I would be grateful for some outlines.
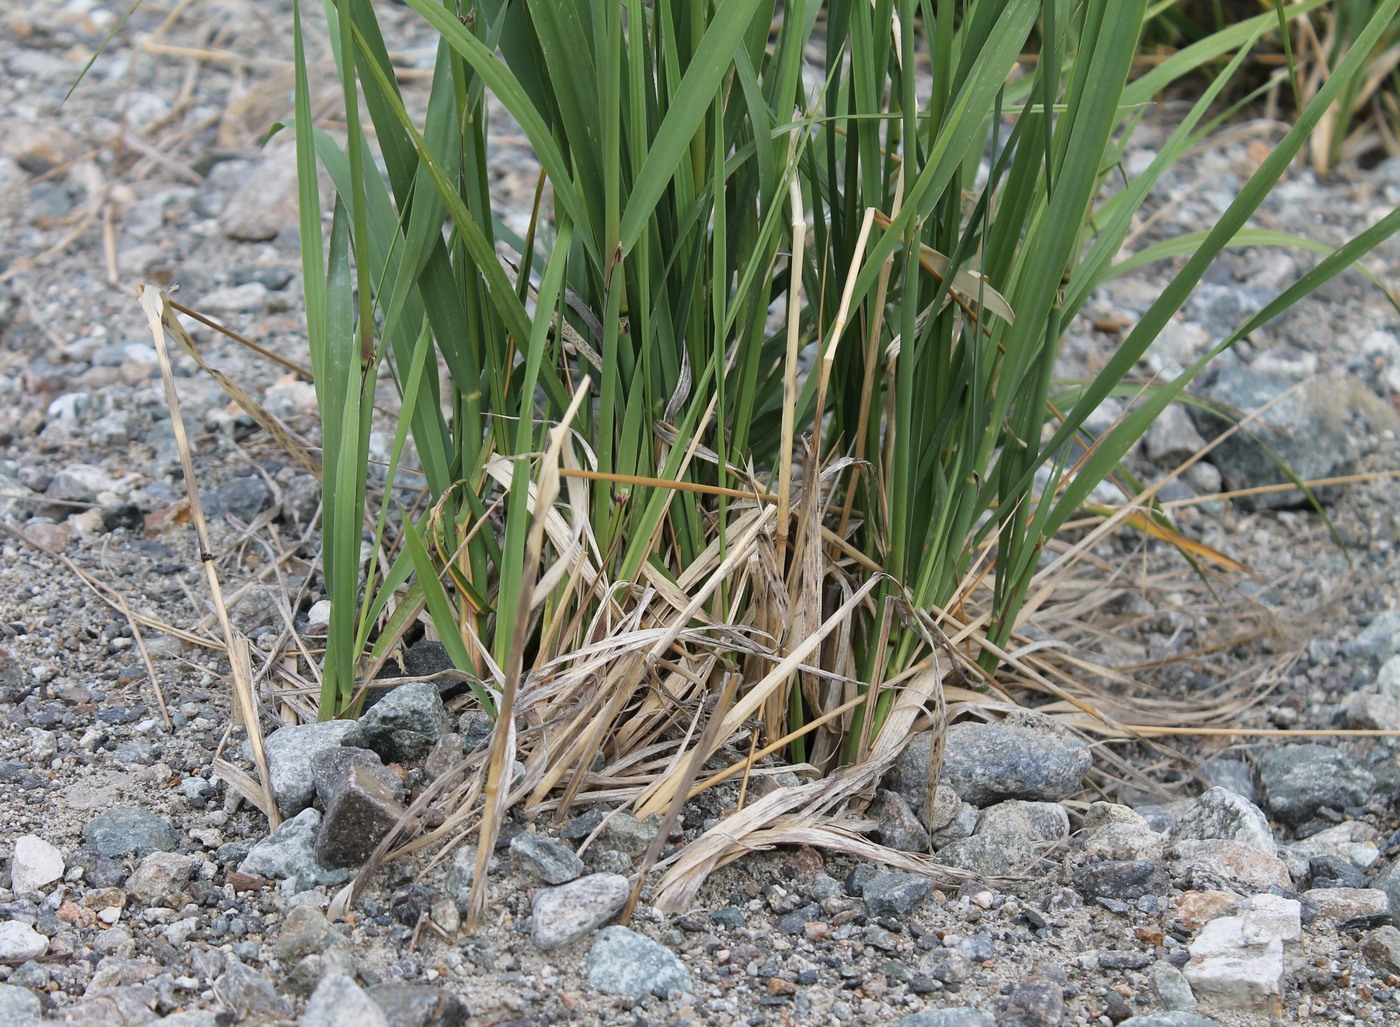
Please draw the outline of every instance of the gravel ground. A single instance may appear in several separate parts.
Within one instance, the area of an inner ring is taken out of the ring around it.
[[[226,668],[216,653],[152,629],[142,630],[161,691],[150,682],[130,621],[78,575],[155,620],[190,628],[209,613],[155,357],[132,286],[152,281],[293,361],[306,362],[289,153],[257,142],[289,105],[289,3],[209,0],[161,29],[168,8],[145,4],[57,115],[51,113],[114,21],[112,11],[74,0],[0,11],[0,601],[0,1022],[228,1024],[787,1023],[1246,1025],[1281,1022],[1400,1023],[1400,931],[1390,924],[1390,899],[1400,900],[1399,768],[1391,739],[1349,736],[1172,739],[1194,770],[1135,747],[1114,750],[1138,776],[1125,785],[1096,770],[1083,740],[1038,715],[956,729],[930,821],[914,816],[928,787],[915,755],[894,769],[874,808],[886,844],[928,848],[977,879],[956,887],[805,849],[757,853],[715,875],[685,916],[661,916],[643,899],[627,928],[609,927],[657,825],[586,811],[563,823],[514,815],[493,858],[487,923],[469,935],[460,922],[473,853],[399,860],[382,870],[344,922],[323,915],[365,822],[336,817],[386,815],[426,784],[444,747],[470,748],[477,721],[430,685],[397,690],[372,724],[350,738],[282,728],[279,799],[294,826],[274,836],[211,770],[230,717]],[[1265,729],[1400,729],[1400,629],[1395,568],[1400,319],[1375,285],[1350,272],[1224,357],[1202,391],[1246,409],[1297,385],[1268,415],[1271,445],[1309,478],[1378,472],[1325,492],[1327,519],[1283,494],[1215,502],[1200,497],[1273,479],[1256,449],[1225,444],[1167,488],[1183,532],[1246,563],[1250,573],[1215,576],[1215,598],[1177,562],[1130,536],[1102,543],[1093,617],[1079,617],[1072,590],[1032,626],[1129,670],[1145,702],[1238,703],[1230,724]],[[238,624],[258,645],[314,618],[315,488],[185,359],[178,380]],[[1151,353],[1146,371],[1170,375],[1300,274],[1310,257],[1248,249],[1221,261]],[[1256,222],[1335,244],[1400,203],[1400,159],[1325,179],[1293,170]],[[1189,157],[1153,195],[1143,241],[1209,226],[1278,135],[1277,125],[1246,124]],[[1095,366],[1163,287],[1160,267],[1111,283],[1096,295],[1065,341],[1066,370]],[[315,432],[311,388],[278,366],[201,329],[203,354],[308,436]],[[1137,471],[1155,480],[1219,429],[1196,410],[1166,416],[1135,455]],[[503,136],[497,183],[503,197],[526,197],[531,181],[516,140]],[[736,800],[720,788],[686,812],[672,842],[694,837]],[[400,7],[382,11],[410,66],[431,61]],[[1389,242],[1367,264],[1384,282],[1400,282],[1400,244]],[[413,724],[434,726],[407,738],[391,713],[415,702]],[[1127,163],[1151,159],[1149,125]]]

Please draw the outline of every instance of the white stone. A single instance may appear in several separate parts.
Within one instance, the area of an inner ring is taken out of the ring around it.
[[[1243,933],[1248,940],[1266,943],[1269,938],[1276,937],[1286,943],[1296,941],[1301,937],[1301,905],[1299,901],[1265,893],[1260,893],[1246,899],[1242,904]]]
[[[17,838],[11,870],[12,889],[19,894],[39,890],[62,877],[65,869],[64,857],[57,848],[36,835],[27,835]]]
[[[1182,972],[1198,999],[1232,1007],[1259,1008],[1278,1004],[1284,970],[1282,939],[1272,935],[1261,943],[1254,942],[1246,932],[1244,917],[1222,917],[1208,923],[1189,947],[1191,958]]]
[[[21,921],[8,921],[0,924],[0,960],[19,962],[40,957],[48,951],[49,939]]]

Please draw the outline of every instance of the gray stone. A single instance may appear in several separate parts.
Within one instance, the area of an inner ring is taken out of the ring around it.
[[[161,906],[179,908],[185,904],[180,895],[188,885],[199,863],[195,856],[168,852],[155,852],[145,857],[126,882],[126,890],[139,902],[147,906]]]
[[[1088,864],[1074,873],[1074,887],[1087,898],[1107,898],[1123,900],[1134,900],[1146,895],[1162,896],[1171,891],[1171,881],[1164,869],[1156,861],[1146,860],[1108,861]]]
[[[404,781],[397,773],[385,766],[377,753],[370,749],[352,746],[345,746],[325,750],[316,754],[311,763],[311,772],[317,798],[324,810],[334,795],[343,788],[352,768],[361,768],[386,786],[397,801],[403,801],[406,789]]]
[[[315,839],[321,824],[321,814],[312,807],[283,822],[273,834],[255,844],[237,868],[241,873],[280,879],[288,879],[306,887],[341,884],[350,877],[349,870],[323,867],[316,860],[314,854]]]
[[[415,643],[404,652],[403,660],[406,677],[428,677],[454,668],[454,663],[444,644],[440,641],[424,639]]]
[[[1081,830],[1085,855],[1091,859],[1118,861],[1137,859],[1158,859],[1165,853],[1165,836],[1153,830],[1145,818],[1127,806],[1105,802],[1095,802],[1090,805],[1084,817]]]
[[[1045,716],[1028,711],[1017,711],[999,723],[958,723],[948,728],[941,777],[965,801],[982,808],[1007,799],[1057,801],[1074,796],[1093,761],[1087,745]]]
[[[537,835],[531,832],[523,832],[512,838],[509,848],[516,862],[530,870],[537,877],[549,885],[562,885],[577,878],[584,872],[585,866],[582,859],[571,849],[555,838]]]
[[[1143,450],[1148,459],[1165,468],[1174,468],[1198,452],[1206,446],[1206,441],[1197,430],[1186,410],[1178,404],[1171,404],[1161,413],[1143,436]]]
[[[1262,811],[1246,798],[1224,787],[1214,787],[1201,794],[1178,819],[1168,833],[1168,841],[1173,842],[1182,840],[1229,839],[1238,841],[1270,854],[1277,853],[1278,847],[1267,819]]]
[[[922,732],[909,739],[886,774],[883,780],[884,787],[902,796],[911,807],[922,816],[929,785],[928,766],[932,741],[932,732]],[[933,827],[944,825],[931,823],[925,826]],[[956,801],[957,795],[953,794],[952,798]]]
[[[240,963],[232,963],[215,982],[215,988],[221,998],[235,1013],[239,1019],[260,1017],[265,1018],[292,1018],[292,1008],[286,1000],[278,995],[271,981],[261,973]]]
[[[1391,974],[1400,974],[1400,930],[1391,925],[1385,925],[1374,930],[1365,936],[1362,945],[1362,954],[1371,966],[1382,973]]]
[[[1224,890],[1246,894],[1275,888],[1291,889],[1293,882],[1287,867],[1281,858],[1236,841],[1210,839],[1206,840],[1184,840],[1173,845],[1168,852],[1170,873],[1175,883],[1185,890]]]
[[[594,939],[587,960],[587,977],[590,984],[604,993],[634,996],[650,993],[663,997],[674,991],[685,992],[691,990],[691,979],[687,968],[671,950],[625,927],[613,926],[600,931]]]
[[[82,999],[64,1009],[61,1017],[56,1022],[69,1027],[103,1027],[139,1025],[155,1022],[158,1018],[152,1010],[159,998],[156,988],[148,984],[105,988],[95,988],[90,986]]]
[[[1256,796],[1256,789],[1251,768],[1248,764],[1241,760],[1221,758],[1206,761],[1200,768],[1201,775],[1214,786],[1225,788],[1238,794],[1254,803]]]
[[[940,863],[986,877],[1018,875],[1032,867],[1037,861],[1036,853],[1026,838],[1020,834],[1008,832],[990,832],[961,839],[943,847],[937,851],[936,858]]]
[[[971,960],[966,954],[955,948],[934,948],[920,958],[919,969],[923,975],[946,984],[959,984],[965,981],[972,975],[973,967]]]
[[[11,920],[0,923],[0,960],[18,962],[38,958],[47,952],[50,940],[22,921]]]
[[[1300,825],[1313,817],[1324,807],[1339,811],[1363,805],[1367,800],[1375,783],[1375,776],[1342,750],[1314,744],[1299,744],[1268,750],[1260,760],[1260,779],[1266,807],[1280,820],[1292,826]]]
[[[265,736],[265,746],[271,787],[281,815],[288,819],[310,806],[316,794],[313,773],[314,760],[321,753],[347,745],[355,745],[362,735],[357,722],[341,720],[283,727]],[[245,755],[251,755],[245,742]]]
[[[582,937],[613,918],[624,909],[632,888],[626,878],[615,874],[592,874],[559,886],[539,891],[534,898],[532,906],[533,920],[532,939],[537,947],[546,950],[556,949]]]
[[[610,816],[597,839],[597,845],[601,848],[621,852],[634,859],[646,854],[659,829],[659,817],[650,817],[643,822],[627,811],[622,811]]]
[[[1008,800],[989,807],[981,812],[975,834],[1005,832],[1020,834],[1033,844],[1056,843],[1068,838],[1070,831],[1068,811],[1059,803],[1031,802],[1020,800]]]
[[[356,1027],[389,1027],[389,1022],[383,1010],[348,976],[337,973],[329,973],[321,979],[297,1022],[299,1027],[345,1027],[350,1024]]]
[[[7,984],[0,984],[0,1023],[4,1023],[7,1027],[36,1027],[42,1020],[40,999],[28,989]]]
[[[1385,892],[1389,900],[1389,907],[1392,911],[1400,910],[1400,860],[1396,860],[1376,874],[1371,881],[1371,887]]]
[[[113,858],[134,855],[143,857],[154,851],[173,851],[180,846],[181,836],[167,819],[139,808],[128,806],[117,806],[97,816],[83,828],[83,839],[102,855]]]
[[[995,1027],[996,1022],[990,1015],[970,1006],[961,1006],[936,1009],[926,1009],[903,1017],[893,1022],[892,1027]]]
[[[100,493],[112,491],[119,483],[99,467],[87,464],[76,463],[67,465],[55,474],[45,491],[46,497],[66,502],[95,503]]]
[[[888,916],[903,917],[928,896],[931,886],[928,878],[918,874],[898,872],[878,873],[864,882],[861,889],[861,894],[872,916]]]
[[[1165,960],[1158,960],[1148,968],[1147,973],[1163,1006],[1169,1011],[1190,1011],[1196,1008],[1196,1000],[1188,982],[1178,968]]]
[[[1389,693],[1384,694],[1357,692],[1348,697],[1345,707],[1348,727],[1354,730],[1374,730],[1389,731],[1400,730],[1400,703],[1394,695]]]
[[[219,218],[219,227],[228,238],[240,241],[264,241],[274,239],[280,231],[295,224],[297,213],[297,176],[294,147],[287,142],[269,146],[240,187],[230,196]]]
[[[203,498],[204,511],[209,518],[233,517],[244,523],[251,523],[259,515],[273,506],[276,497],[263,477],[254,475],[233,479],[205,494]]]
[[[886,789],[879,789],[869,811],[877,818],[877,832],[882,843],[887,847],[903,851],[926,853],[930,848],[929,835],[910,806],[899,793]]]
[[[1370,662],[1373,667],[1382,667],[1390,660],[1400,655],[1400,610],[1386,610],[1375,617],[1359,635],[1344,646],[1344,652],[1349,656],[1362,658]]]
[[[467,1023],[469,1012],[467,1005],[453,992],[427,985],[400,983],[378,984],[370,989],[369,995],[382,1009],[391,1027],[462,1027]]]
[[[11,889],[19,894],[39,891],[62,877],[65,870],[65,863],[61,852],[47,841],[29,833],[15,840],[13,859],[11,865]]]
[[[1222,1027],[1219,1021],[1187,1011],[1166,1011],[1140,1016],[1135,1016],[1121,1022],[1117,1027]]]
[[[1353,412],[1369,408],[1366,385],[1351,375],[1333,374],[1308,380],[1213,449],[1211,460],[1220,469],[1226,487],[1232,490],[1289,482],[1280,462],[1304,481],[1347,474],[1359,455],[1358,445],[1346,422]],[[1241,417],[1254,412],[1296,385],[1286,378],[1240,366],[1222,365],[1201,382],[1200,394],[1224,406],[1231,417]],[[1282,509],[1308,505],[1305,495],[1294,488],[1235,498],[1245,510]],[[1209,439],[1218,437],[1234,422],[1202,407],[1192,406],[1189,411],[1200,432]],[[1319,502],[1330,502],[1340,493],[1336,486],[1314,491]]]
[[[417,759],[427,755],[442,736],[451,731],[451,724],[437,687],[431,683],[414,683],[397,687],[364,714],[359,722],[363,733],[364,745],[378,753],[387,762],[399,762]]]
[[[272,946],[272,953],[285,964],[292,964],[312,954],[320,952],[339,936],[320,909],[308,904],[298,904],[288,913],[276,942]]]
[[[317,862],[326,867],[348,867],[362,865],[405,813],[405,809],[385,783],[363,767],[352,766],[331,787],[330,793],[325,798],[325,812],[314,850]]]
[[[1314,907],[1318,920],[1342,923],[1350,920],[1361,919],[1373,922],[1388,917],[1391,911],[1388,893],[1380,889],[1368,888],[1330,887],[1309,889],[1304,895]]]
[[[1031,976],[1017,985],[1007,1000],[1007,1009],[998,1019],[998,1027],[1057,1027],[1064,1019],[1063,989],[1061,985],[1045,977]]]

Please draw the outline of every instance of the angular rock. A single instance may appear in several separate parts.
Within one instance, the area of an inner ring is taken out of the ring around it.
[[[944,846],[937,851],[937,860],[945,865],[958,868],[985,877],[996,877],[1022,874],[1034,866],[1038,858],[1028,840],[1022,834],[1006,832],[991,832],[967,837]]]
[[[910,806],[899,793],[886,789],[879,789],[869,811],[878,819],[877,832],[882,843],[890,848],[902,851],[926,853],[930,847],[929,835]]]
[[[1348,656],[1364,658],[1374,667],[1384,668],[1388,661],[1400,655],[1400,608],[1384,611],[1375,617],[1357,637],[1345,645],[1344,651]],[[1390,675],[1382,675],[1377,683],[1386,691]],[[1400,672],[1400,666],[1396,666],[1395,672]]]
[[[387,983],[373,986],[368,993],[379,1006],[392,1027],[464,1027],[468,1020],[469,1009],[459,996],[447,990],[427,985],[403,983]]]
[[[326,867],[349,867],[363,864],[406,811],[388,786],[364,767],[351,766],[338,782],[334,782],[325,800],[325,813],[316,839],[314,851],[317,862]]]
[[[1215,889],[1245,893],[1265,891],[1271,888],[1290,889],[1294,883],[1282,859],[1239,842],[1220,840],[1184,840],[1172,846],[1168,853],[1168,867],[1174,881],[1184,889],[1208,890]]]
[[[941,777],[965,801],[982,808],[1007,799],[1057,801],[1074,796],[1093,761],[1087,745],[1045,716],[1028,711],[1017,711],[999,723],[958,723],[947,729]]]
[[[1338,923],[1360,918],[1385,918],[1391,913],[1389,897],[1385,891],[1372,888],[1313,888],[1304,893],[1306,899],[1312,903],[1320,920]]]
[[[400,762],[418,759],[427,755],[442,736],[451,731],[451,724],[437,687],[430,683],[414,683],[397,687],[364,714],[358,722],[363,733],[364,745],[378,753],[385,762]]]
[[[1246,939],[1265,940],[1270,937],[1277,937],[1286,944],[1299,940],[1301,936],[1301,904],[1298,900],[1261,892],[1240,902],[1242,929]]]
[[[83,839],[101,854],[108,857],[145,856],[155,851],[173,851],[180,846],[181,836],[167,819],[139,808],[128,806],[117,806],[97,816],[83,828]]]
[[[321,814],[312,807],[283,822],[273,834],[255,844],[237,868],[240,873],[278,879],[289,879],[307,887],[340,884],[349,878],[349,870],[321,866],[316,860],[314,854],[315,839],[321,824]]]
[[[861,894],[871,915],[878,917],[886,916],[905,917],[920,902],[928,896],[931,886],[928,878],[918,874],[900,872],[878,873],[864,882],[861,889]]]
[[[390,1023],[382,1009],[348,976],[337,973],[328,973],[317,985],[297,1023],[299,1027],[345,1027],[350,1024],[359,1027],[389,1027]]]
[[[275,238],[281,230],[295,224],[297,215],[297,175],[294,147],[286,143],[268,146],[242,185],[230,197],[219,219],[219,227],[228,238],[240,241],[266,241]]]
[[[1107,898],[1123,900],[1134,900],[1147,895],[1161,896],[1170,892],[1171,881],[1159,863],[1151,860],[1093,862],[1081,868],[1073,875],[1074,887],[1086,898]]]
[[[61,851],[37,835],[27,834],[16,839],[14,845],[14,855],[11,866],[11,889],[19,894],[38,891],[63,877],[65,864]]]
[[[312,954],[322,951],[335,938],[340,937],[320,910],[312,905],[298,904],[288,913],[276,942],[271,947],[273,954],[284,963],[292,964]]]
[[[625,927],[613,926],[600,931],[594,939],[587,960],[587,979],[592,986],[605,993],[633,996],[649,993],[664,997],[674,991],[685,992],[691,990],[691,979],[687,968],[671,950]]]
[[[1201,775],[1214,786],[1228,789],[1243,797],[1251,802],[1255,802],[1256,790],[1251,767],[1241,760],[1222,758],[1206,761],[1200,768]]]
[[[285,999],[278,995],[271,981],[257,971],[240,963],[231,963],[226,970],[215,982],[215,987],[222,1000],[230,1006],[240,1019],[258,1017],[274,1017],[291,1018],[292,1008]]]
[[[1159,860],[1165,851],[1165,835],[1155,831],[1139,813],[1126,806],[1105,802],[1096,802],[1091,804],[1085,815],[1080,832],[1086,856],[1095,859],[1122,861],[1137,859]]]
[[[97,988],[90,986],[82,999],[64,1009],[62,1017],[58,1022],[66,1027],[110,1027],[115,1024],[132,1027],[155,1022],[158,1018],[152,1010],[158,1000],[157,989],[148,983],[128,986]]]
[[[586,868],[583,861],[574,851],[555,838],[542,836],[526,831],[515,836],[510,843],[510,850],[517,863],[526,867],[541,880],[550,885],[561,885],[578,878]]]
[[[402,801],[406,790],[403,778],[385,765],[377,753],[370,749],[354,746],[343,746],[322,751],[313,758],[311,768],[317,801],[325,808],[332,796],[344,787],[344,782],[352,768],[358,767],[364,770],[387,787],[398,801]]]
[[[165,906],[178,908],[184,904],[179,897],[188,885],[199,863],[195,856],[166,852],[156,852],[145,857],[126,882],[126,890],[145,906]]]
[[[1348,728],[1355,730],[1374,730],[1389,731],[1400,730],[1400,704],[1393,695],[1357,692],[1348,697],[1345,709]]]
[[[1339,811],[1363,805],[1367,800],[1375,783],[1375,777],[1354,759],[1341,750],[1315,744],[1300,744],[1271,749],[1260,759],[1260,777],[1265,806],[1280,820],[1291,826],[1297,826],[1311,819],[1324,807]]]
[[[1165,960],[1158,960],[1148,968],[1147,973],[1164,1008],[1169,1011],[1190,1011],[1195,1009],[1197,1003],[1189,984],[1179,969]]]
[[[1382,973],[1391,974],[1400,974],[1400,930],[1391,925],[1384,925],[1366,935],[1362,943],[1362,954],[1371,966]]]
[[[1223,1006],[1263,1010],[1279,1007],[1284,968],[1282,939],[1277,936],[1262,936],[1246,932],[1244,917],[1222,917],[1207,924],[1188,948],[1191,957],[1182,971],[1197,998]]]
[[[1070,830],[1068,812],[1060,803],[1030,802],[1022,800],[1008,800],[982,810],[975,834],[984,834],[998,832],[1007,832],[1020,834],[1033,844],[1056,843],[1068,838]]]
[[[0,960],[16,963],[38,958],[48,951],[49,939],[24,922],[12,920],[0,923]]]
[[[265,747],[271,787],[281,815],[288,819],[310,806],[316,793],[313,772],[314,760],[321,753],[347,745],[355,745],[362,735],[357,722],[341,720],[283,727],[265,736]]]
[[[537,947],[547,950],[561,947],[587,934],[616,916],[626,904],[631,888],[626,878],[616,874],[592,874],[560,886],[542,890],[535,895],[532,907],[533,918],[532,939]]]
[[[651,817],[644,821],[638,819],[627,811],[621,811],[609,817],[597,839],[599,848],[621,852],[632,858],[639,858],[647,852],[659,829],[659,818]]]
[[[1006,1012],[998,1018],[998,1027],[1056,1027],[1063,1022],[1065,1012],[1062,986],[1056,982],[1040,976],[1031,976],[1017,985],[1008,999]]]
[[[1178,819],[1168,833],[1168,841],[1222,839],[1235,840],[1269,854],[1277,853],[1278,847],[1267,819],[1262,811],[1251,802],[1235,792],[1222,787],[1213,787],[1199,796]]]
[[[203,499],[205,512],[210,519],[232,517],[241,522],[250,523],[262,513],[272,507],[276,499],[271,488],[261,476],[253,475],[233,479],[221,486],[210,491]]]

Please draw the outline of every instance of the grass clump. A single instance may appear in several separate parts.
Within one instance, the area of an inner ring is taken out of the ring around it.
[[[1019,622],[1047,596],[1066,560],[1047,565],[1046,547],[1210,356],[1171,382],[1131,386],[1133,368],[1223,248],[1252,241],[1248,220],[1340,94],[1361,80],[1400,0],[1378,2],[1311,101],[1210,233],[1124,262],[1120,250],[1153,183],[1216,124],[1218,101],[1261,37],[1318,4],[1298,3],[1232,24],[1141,72],[1135,60],[1149,9],[1144,0],[832,0],[718,0],[685,4],[407,1],[440,39],[427,97],[405,97],[370,0],[326,4],[346,127],[337,139],[314,126],[299,12],[296,116],[309,340],[324,428],[325,578],[333,608],[319,711],[324,718],[354,710],[356,690],[420,619],[441,639],[495,724],[491,757],[462,784],[444,833],[477,822],[483,861],[507,804],[562,810],[586,798],[674,816],[682,801],[778,752],[812,778],[753,802],[671,865],[660,905],[682,907],[705,872],[751,845],[801,839],[867,852],[845,811],[864,799],[915,728],[940,728],[962,707],[1005,696],[997,682]],[[1186,255],[1184,266],[1091,380],[1063,383],[1054,376],[1059,338],[1097,284],[1154,256]],[[491,124],[506,112],[540,163],[535,203],[523,235],[512,231],[490,192]],[[1133,129],[1162,90],[1219,59],[1225,62],[1143,172],[1127,179],[1120,160]],[[1215,348],[1216,354],[1348,265],[1400,225],[1394,214],[1333,253]],[[399,411],[382,505],[366,512],[369,435],[379,389],[393,389]],[[1171,538],[1170,523],[1130,488],[1121,506],[1096,509],[1109,525],[1133,520]],[[1110,430],[1095,436],[1085,422],[1110,395],[1132,400]],[[317,169],[335,185],[325,240]]]

